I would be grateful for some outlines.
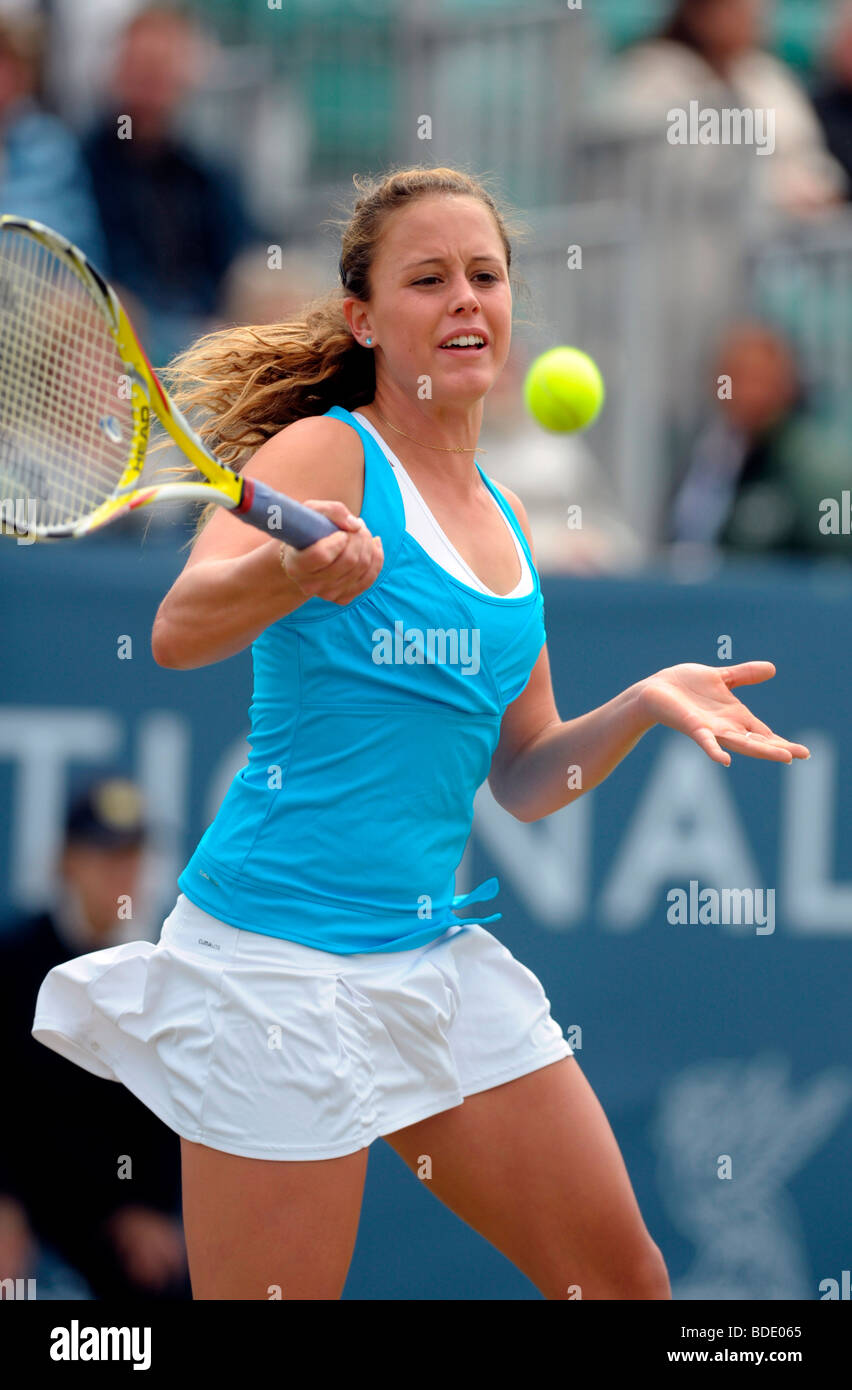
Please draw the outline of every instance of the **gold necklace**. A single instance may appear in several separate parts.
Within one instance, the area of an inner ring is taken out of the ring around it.
[[[453,452],[457,453],[466,452],[477,452],[487,453],[487,450],[482,449],[479,445],[472,449],[469,448],[457,447],[448,448],[444,446],[421,445],[418,447],[426,447],[446,452]],[[390,422],[374,407],[376,413],[382,421],[392,429],[410,439],[414,442],[418,442]]]

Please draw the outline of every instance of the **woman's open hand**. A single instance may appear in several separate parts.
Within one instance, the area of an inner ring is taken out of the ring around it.
[[[665,725],[691,737],[713,760],[729,767],[731,758],[726,748],[749,756],[787,763],[811,757],[808,748],[778,736],[731,693],[731,686],[763,682],[775,675],[775,666],[769,661],[751,661],[728,667],[712,667],[694,663],[686,663],[663,669],[641,682],[643,708],[651,722]]]

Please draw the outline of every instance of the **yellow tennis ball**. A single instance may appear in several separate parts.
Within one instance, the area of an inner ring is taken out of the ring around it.
[[[524,400],[533,417],[546,429],[556,432],[570,432],[584,429],[595,420],[604,402],[605,390],[602,376],[595,362],[585,353],[574,347],[558,346],[543,353],[532,362],[525,377],[523,388]]]

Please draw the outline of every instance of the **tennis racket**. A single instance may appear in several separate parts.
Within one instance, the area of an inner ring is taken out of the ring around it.
[[[200,500],[226,507],[245,522],[302,549],[338,529],[327,518],[255,480],[240,476],[215,458],[174,405],[158,379],[115,292],[79,249],[58,233],[33,220],[3,214],[0,218],[0,532],[46,539],[81,537],[140,507],[166,499]],[[205,481],[140,486],[153,414]]]

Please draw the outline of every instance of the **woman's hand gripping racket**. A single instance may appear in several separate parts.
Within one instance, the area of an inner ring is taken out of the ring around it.
[[[328,518],[255,480],[244,478],[219,462],[201,441],[163,389],[116,294],[78,248],[37,221],[6,215],[0,217],[0,534],[26,533],[37,538],[78,538],[141,506],[168,499],[199,500],[225,506],[247,523],[301,550],[338,529]],[[139,487],[149,436],[152,411],[188,459],[207,480]]]

